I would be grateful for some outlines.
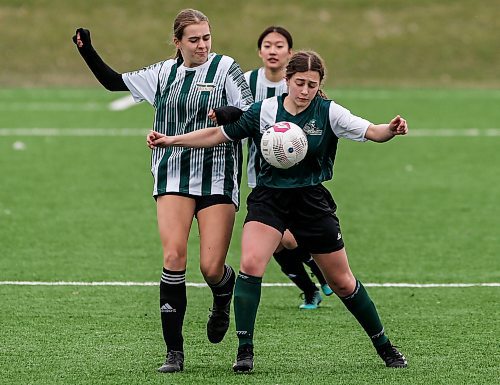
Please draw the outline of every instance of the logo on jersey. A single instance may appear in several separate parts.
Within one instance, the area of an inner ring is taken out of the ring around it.
[[[321,135],[323,131],[323,130],[318,128],[316,125],[316,121],[317,120],[313,119],[304,125],[303,130],[306,134],[307,135]]]
[[[199,82],[201,83],[196,83],[197,90],[201,92],[205,91],[210,92],[215,88],[215,83],[203,83]]]

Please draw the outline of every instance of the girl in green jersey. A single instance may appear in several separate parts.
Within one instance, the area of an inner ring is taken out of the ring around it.
[[[152,148],[177,146],[204,147],[252,136],[259,148],[263,132],[278,121],[289,121],[299,125],[307,136],[308,152],[304,160],[289,169],[277,169],[263,161],[257,180],[257,185],[247,199],[247,214],[242,235],[242,252],[239,275],[236,281],[234,302],[236,327],[239,344],[236,361],[233,366],[234,372],[250,372],[253,368],[253,341],[255,320],[260,299],[262,278],[271,255],[280,242],[285,229],[289,229],[299,243],[310,252],[322,271],[329,285],[361,325],[370,338],[377,352],[388,367],[407,367],[407,360],[392,344],[386,335],[377,311],[364,286],[354,276],[350,269],[336,212],[336,205],[330,193],[321,183],[333,177],[333,166],[339,138],[345,138],[357,141],[385,142],[408,132],[407,121],[398,115],[386,124],[375,124],[354,115],[348,110],[325,97],[320,88],[325,72],[322,60],[315,52],[300,51],[293,55],[287,67],[286,74],[288,93],[256,103],[235,123],[206,129],[184,135],[168,136],[152,131],[146,138],[148,146]]]

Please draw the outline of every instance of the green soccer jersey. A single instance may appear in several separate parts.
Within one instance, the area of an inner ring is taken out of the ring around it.
[[[247,82],[248,83],[253,97],[256,102],[275,96],[281,95],[287,91],[287,87],[285,77],[278,82],[272,82],[265,77],[265,68],[261,66],[261,68],[246,72],[244,75]],[[256,146],[252,138],[248,138],[247,174],[248,186],[252,188],[256,186],[257,176],[259,174],[261,166],[261,159]]]
[[[189,68],[171,59],[154,64],[141,70],[123,74],[123,79],[136,101],[147,100],[155,109],[154,130],[167,135],[178,135],[215,125],[207,116],[210,109],[230,105],[247,111],[253,100],[250,91],[239,65],[230,57],[211,53],[206,63],[197,67]],[[155,148],[152,152],[151,170],[154,177],[153,196],[161,195],[170,192],[177,192],[200,196],[221,194],[229,196],[235,204],[239,206],[239,185],[241,174],[241,143],[235,142],[222,144],[215,147],[200,149],[174,147],[166,148]]]
[[[308,149],[305,159],[298,164],[288,169],[280,169],[273,167],[263,160],[261,169],[257,178],[257,186],[265,186],[273,188],[293,188],[317,185],[333,177],[333,166],[339,137],[359,141],[365,141],[365,134],[370,122],[354,115],[350,111],[330,100],[326,100],[318,96],[314,98],[308,108],[295,116],[290,114],[284,109],[283,103],[286,93],[284,95],[266,99],[253,105],[236,123],[224,125],[221,130],[229,140],[240,140],[246,137],[251,137],[255,142],[260,155],[260,142],[264,131],[277,122],[286,121],[294,123],[303,129],[308,141]]]

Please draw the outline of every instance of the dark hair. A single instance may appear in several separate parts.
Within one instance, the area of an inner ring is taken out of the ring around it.
[[[288,48],[292,50],[293,44],[293,40],[291,35],[285,28],[278,26],[271,26],[267,28],[261,33],[261,34],[258,39],[257,46],[260,51],[262,44],[262,43],[265,37],[269,34],[275,32],[281,34],[287,40]]]
[[[205,21],[210,25],[208,17],[201,12],[197,10],[193,9],[184,9],[179,12],[174,21],[173,28],[173,35],[176,39],[180,41],[182,39],[184,30],[187,26]],[[178,48],[174,57],[178,59],[182,59],[182,54]]]
[[[299,51],[293,54],[286,68],[286,79],[289,80],[295,73],[300,72],[314,71],[318,72],[320,79],[320,85],[325,77],[326,70],[323,59],[316,52],[312,51]],[[319,88],[318,93],[321,97],[326,99],[327,97],[325,93]]]

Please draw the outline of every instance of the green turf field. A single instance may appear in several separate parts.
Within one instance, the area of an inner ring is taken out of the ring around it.
[[[369,287],[389,334],[409,359],[408,370],[387,370],[374,353],[362,331],[336,298],[326,298],[317,312],[299,313],[299,291],[293,287],[265,287],[257,322],[255,374],[235,377],[230,367],[235,355],[236,340],[233,323],[226,339],[219,345],[210,345],[205,336],[205,324],[211,299],[207,288],[189,287],[185,329],[186,363],[185,373],[161,376],[155,372],[164,355],[158,312],[156,286],[33,286],[0,284],[0,384],[401,384],[499,384],[499,286],[417,288]],[[471,284],[500,282],[499,196],[500,90],[444,90],[338,89],[327,93],[357,114],[380,123],[399,113],[408,119],[411,134],[385,144],[340,142],[333,181],[326,184],[335,197],[353,272],[365,283]],[[144,137],[152,122],[152,108],[144,104],[121,111],[109,111],[108,104],[124,94],[114,94],[98,89],[0,89],[0,281],[158,282],[161,269],[161,248],[157,233],[148,154]],[[197,267],[197,233],[195,225],[190,239],[187,281],[195,283],[203,282]],[[228,261],[238,267],[240,230],[245,211],[244,204],[238,216]],[[272,261],[263,282],[284,283],[288,281]]]

